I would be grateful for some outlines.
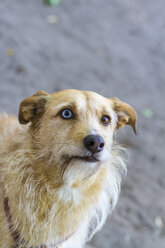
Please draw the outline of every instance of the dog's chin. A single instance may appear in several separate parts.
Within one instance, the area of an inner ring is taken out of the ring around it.
[[[105,159],[103,158],[103,154],[99,153],[97,154],[92,154],[74,155],[67,155],[63,156],[64,161],[65,161],[63,165],[61,166],[64,168],[63,171],[63,177],[68,180],[68,179],[71,180],[71,178],[75,180],[76,178],[79,179],[83,180],[88,178],[95,174],[102,166],[102,164],[104,164]]]

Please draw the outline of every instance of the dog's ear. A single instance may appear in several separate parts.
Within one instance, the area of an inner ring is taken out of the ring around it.
[[[112,105],[114,110],[117,115],[118,119],[116,129],[117,130],[121,127],[125,126],[126,124],[131,126],[132,127],[135,134],[137,134],[136,121],[137,123],[137,116],[135,110],[128,104],[119,100],[118,98],[110,98],[111,102],[112,100]]]
[[[33,95],[33,96],[25,98],[21,103],[20,105],[19,112],[19,122],[22,124],[26,124],[29,122],[34,120],[35,118],[36,117],[44,112],[46,101],[47,103],[48,96],[49,94],[44,91],[38,91],[38,92]]]

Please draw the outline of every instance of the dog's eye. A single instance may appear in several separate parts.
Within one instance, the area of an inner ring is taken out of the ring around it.
[[[74,117],[73,112],[69,109],[64,109],[61,113],[61,117],[64,119],[70,119]]]
[[[101,121],[105,126],[109,125],[110,121],[111,120],[109,116],[105,115],[103,115],[101,119]]]

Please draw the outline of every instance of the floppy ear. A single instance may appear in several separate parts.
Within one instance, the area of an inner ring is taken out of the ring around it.
[[[136,126],[137,116],[135,110],[128,104],[119,100],[118,98],[110,98],[111,102],[112,100],[113,108],[114,110],[117,115],[118,119],[117,126],[116,125],[116,130],[117,130],[121,127],[125,126],[126,124],[131,126],[135,134],[137,134]]]
[[[38,91],[37,93],[30,97],[25,98],[21,103],[20,105],[19,112],[19,122],[22,124],[26,124],[29,122],[34,120],[35,118],[35,117],[44,112],[46,101],[47,103],[47,97],[49,94],[43,91]]]

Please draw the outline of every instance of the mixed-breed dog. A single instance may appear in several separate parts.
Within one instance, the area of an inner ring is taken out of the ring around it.
[[[126,167],[122,152],[124,148],[112,139],[117,130],[127,124],[131,126],[136,134],[136,113],[132,107],[116,98],[106,98],[96,93],[74,90],[65,90],[53,94],[49,94],[43,91],[39,91],[31,97],[26,98],[21,102],[19,112],[19,122],[15,116],[0,115],[0,213],[0,248],[24,247],[29,248],[83,248],[96,232],[100,230],[117,203],[122,180],[126,173]]]

